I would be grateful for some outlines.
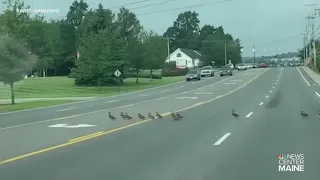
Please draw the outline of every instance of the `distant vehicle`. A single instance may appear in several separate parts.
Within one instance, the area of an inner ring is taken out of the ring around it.
[[[212,66],[204,66],[202,69],[200,75],[201,73],[201,77],[208,76],[212,77],[213,75],[214,77],[214,70]]]
[[[225,75],[232,76],[233,75],[233,71],[232,73],[233,69],[227,66],[223,67],[221,67],[220,74],[221,77]]]
[[[259,65],[255,63],[254,65],[253,63],[253,68],[258,68],[259,66]]]
[[[232,69],[234,69],[236,67],[232,64],[227,64],[226,67],[228,67]]]
[[[247,69],[253,68],[253,65],[249,63],[248,63],[246,64],[245,65]]]
[[[242,70],[246,70],[248,68],[244,65],[246,64],[239,64],[238,63],[237,68],[239,71]]]
[[[260,63],[259,66],[260,68],[264,68],[268,67],[267,64],[263,63]]]
[[[197,70],[191,70],[191,72],[190,70],[186,76],[186,81],[197,80],[201,80],[201,75],[199,71]]]

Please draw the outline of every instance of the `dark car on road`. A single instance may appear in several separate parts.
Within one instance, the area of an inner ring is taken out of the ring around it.
[[[197,70],[191,70],[191,72],[190,70],[186,76],[186,81],[196,80],[200,80],[201,79],[201,75],[199,71]]]
[[[233,74],[232,69],[233,71],[233,69],[227,66],[223,67],[221,67],[220,72],[220,76],[225,76],[223,75],[232,76]]]

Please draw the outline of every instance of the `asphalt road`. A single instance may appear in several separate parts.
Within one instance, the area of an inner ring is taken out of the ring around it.
[[[320,149],[318,141],[320,120],[318,116],[319,108],[319,98],[312,87],[308,86],[296,68],[275,68],[271,69],[254,69],[230,78],[224,81],[182,94],[159,100],[111,110],[115,115],[122,111],[132,114],[139,112],[145,113],[158,111],[163,113],[185,109],[180,113],[185,117],[180,121],[173,121],[170,117],[166,117],[162,120],[147,121],[143,122],[136,120],[130,122],[122,120],[112,121],[106,118],[108,111],[104,111],[60,120],[44,122],[0,130],[0,143],[5,145],[0,147],[0,179],[9,180],[25,179],[40,180],[46,179],[51,180],[126,179],[135,180],[147,179],[158,180],[223,180],[256,179],[268,180],[272,179],[287,180],[303,179],[314,180],[319,179],[320,175],[317,164],[320,160],[318,153]],[[278,156],[282,153],[305,154],[305,172],[278,172]],[[104,135],[89,140],[76,143],[66,143],[69,138],[74,138],[81,134],[98,132],[105,131]],[[94,127],[72,129],[54,128],[46,127],[54,123],[74,124],[87,123],[98,125]],[[142,123],[131,127],[111,131],[107,129],[113,129],[122,123],[127,124],[138,122]],[[64,144],[26,155],[14,158],[13,157],[54,145]],[[230,115],[233,108],[240,116],[236,120]],[[302,109],[311,116],[304,119],[300,115]]]
[[[217,72],[214,78],[204,78],[200,81],[184,82],[174,84],[146,90],[133,93],[125,94],[111,97],[82,101],[75,103],[45,108],[30,110],[4,113],[0,113],[0,120],[5,120],[0,122],[0,129],[12,126],[42,121],[69,116],[91,112],[98,111],[102,111],[114,108],[119,107],[136,104],[147,103],[156,100],[160,98],[170,98],[176,95],[186,92],[190,92],[228,78],[229,77],[220,77]],[[235,76],[240,73],[243,73],[243,71],[234,71]]]

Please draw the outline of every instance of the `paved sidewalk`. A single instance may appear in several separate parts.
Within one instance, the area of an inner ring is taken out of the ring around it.
[[[18,103],[24,102],[37,101],[46,101],[63,100],[86,100],[96,98],[94,97],[62,97],[58,98],[27,98],[15,99],[15,102]],[[11,99],[2,99],[4,100],[0,100],[0,104],[6,104],[11,102]]]

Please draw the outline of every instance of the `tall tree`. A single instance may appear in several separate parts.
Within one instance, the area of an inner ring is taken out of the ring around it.
[[[91,85],[95,86],[100,85],[111,85],[116,83],[116,82],[113,76],[114,71],[118,69],[123,72],[125,63],[124,59],[125,57],[124,45],[124,41],[121,37],[117,27],[113,21],[113,15],[110,10],[105,10],[101,4],[100,4],[98,9],[94,11],[90,11],[86,17],[83,24],[81,28],[85,31],[81,39],[81,43],[80,50],[81,54],[80,58],[76,60],[76,66],[73,70],[75,74],[76,79],[75,83],[78,85]]]
[[[144,52],[145,58],[145,67],[149,69],[150,71],[150,78],[152,79],[153,74],[153,70],[156,69],[163,68],[163,65],[167,56],[167,42],[163,37],[159,36],[151,36],[145,41],[144,45],[144,49],[145,53]]]
[[[82,0],[81,0],[78,2],[77,0],[73,2],[69,9],[69,12],[67,14],[66,23],[70,24],[76,27],[80,25],[81,25],[82,22],[87,13],[88,7],[87,3],[86,3]]]
[[[169,38],[170,38],[170,53],[178,48],[198,49],[199,44],[195,41],[199,35],[199,31],[200,29],[199,25],[200,21],[198,17],[198,13],[190,11],[187,11],[180,14],[179,14],[172,27],[169,27],[165,33],[164,32],[164,37]]]
[[[139,81],[139,73],[145,66],[144,52],[143,45],[141,41],[135,38],[131,38],[128,44],[126,51],[126,58],[129,62],[130,66],[131,67],[135,70],[136,76],[136,82],[138,85]]]
[[[120,7],[120,11],[117,15],[117,25],[119,29],[121,37],[122,37],[126,39],[137,38],[142,29],[142,26],[141,26],[139,21],[134,13],[129,11],[128,9],[122,7],[121,9]]]
[[[13,38],[7,35],[2,35],[0,38],[0,79],[3,83],[8,84],[10,85],[11,93],[11,104],[15,104],[14,87],[14,83],[23,79],[23,75],[32,69],[35,65],[37,61],[37,57],[36,56],[31,54],[20,42]]]

